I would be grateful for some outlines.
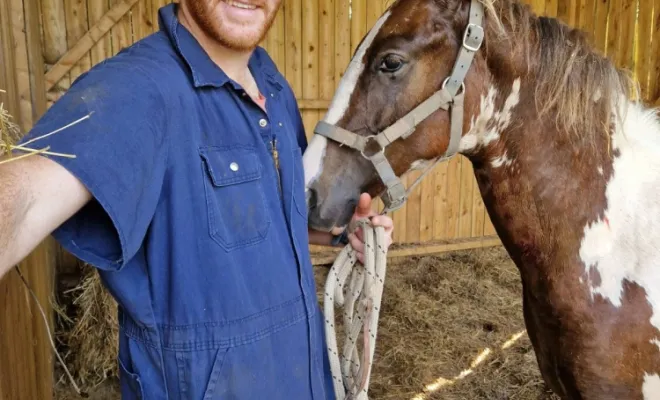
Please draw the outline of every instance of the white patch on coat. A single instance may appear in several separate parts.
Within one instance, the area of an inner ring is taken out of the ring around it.
[[[659,341],[656,337],[656,339],[653,339],[650,341],[651,343],[656,345],[659,349],[660,351],[660,339]]]
[[[506,151],[501,156],[497,157],[491,161],[491,163],[492,167],[497,168],[504,166],[506,167],[511,165],[513,161],[512,160],[508,158]]]
[[[335,93],[328,110],[323,120],[330,124],[335,124],[341,119],[349,105],[351,97],[358,80],[364,69],[364,65],[363,61],[364,55],[390,14],[390,9],[378,19],[378,20],[363,41],[348,65]],[[327,143],[327,138],[318,134],[314,134],[303,157],[303,161],[305,173],[305,189],[321,174],[323,167],[323,160]]]
[[[505,101],[501,110],[495,110],[496,97],[498,94],[497,89],[491,86],[488,90],[486,95],[481,95],[480,109],[478,115],[472,119],[469,131],[463,136],[459,145],[459,151],[464,152],[468,152],[480,146],[486,146],[495,141],[499,140],[502,133],[511,123],[513,108],[519,103],[520,97],[520,88],[521,82],[519,77],[513,82],[511,91]]]
[[[657,374],[652,374],[644,373],[644,379],[642,388],[643,398],[645,400],[660,400],[660,376]]]
[[[617,307],[621,307],[624,282],[635,283],[645,290],[647,300],[652,312],[650,323],[660,330],[660,195],[660,122],[652,112],[632,103],[625,103],[618,114],[626,117],[617,126],[611,139],[612,148],[620,152],[620,156],[613,160],[611,176],[606,186],[607,208],[604,212],[604,217],[584,227],[579,255],[585,266],[585,280],[593,296],[599,295]],[[596,286],[589,276],[592,268],[600,274],[600,283]],[[585,194],[577,200],[589,200],[591,194]],[[660,390],[660,381],[654,381],[655,388]]]
[[[603,173],[603,169],[600,165],[597,169],[599,174],[602,175],[603,175],[604,171]]]

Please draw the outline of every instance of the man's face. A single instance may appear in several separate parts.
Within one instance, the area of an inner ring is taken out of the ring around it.
[[[218,41],[225,46],[235,50],[244,51],[251,50],[259,44],[265,36],[273,22],[282,0],[186,0],[192,16],[207,35]]]

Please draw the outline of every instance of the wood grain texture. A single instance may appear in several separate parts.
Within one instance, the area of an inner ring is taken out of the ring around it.
[[[53,358],[47,334],[47,329],[36,304],[25,288],[16,270],[10,270],[0,282],[0,363],[3,367],[0,377],[0,398],[16,400],[41,399],[48,400],[52,399],[53,373]],[[45,107],[45,89],[38,84],[43,82],[43,62],[41,53],[37,50],[40,40],[38,22],[38,2],[25,3],[25,8],[17,9],[21,2],[2,1],[0,5],[0,86],[5,92],[0,94],[0,101],[15,118],[15,122],[24,128],[32,122],[32,109]],[[47,323],[52,327],[53,322],[49,299],[52,292],[53,260],[50,240],[46,240],[18,265],[48,317]],[[24,88],[29,92],[42,91],[34,96],[40,98],[33,103],[29,98],[22,107],[19,95],[20,88]],[[37,66],[30,71],[28,59],[38,56]],[[21,19],[14,19],[23,12]],[[21,114],[21,108],[28,111]]]

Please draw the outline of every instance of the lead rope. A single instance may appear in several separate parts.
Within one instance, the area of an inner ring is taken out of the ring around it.
[[[345,246],[333,264],[326,279],[324,300],[325,328],[330,366],[337,400],[368,400],[367,395],[373,363],[380,308],[386,271],[387,248],[383,245],[385,241],[384,227],[373,227],[368,219],[358,221],[348,228],[361,227],[364,235],[365,251],[365,265],[358,261],[356,252],[350,244]],[[343,352],[339,353],[335,328],[335,306],[343,308],[343,323],[344,339]],[[362,356],[357,348],[360,339],[362,344]]]

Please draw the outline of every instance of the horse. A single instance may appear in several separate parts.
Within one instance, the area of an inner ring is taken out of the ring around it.
[[[317,124],[303,156],[310,228],[325,231],[347,227],[361,193],[382,197],[386,213],[404,205],[411,188],[403,188],[400,177],[413,170],[427,171],[438,163],[460,154],[471,162],[483,202],[504,248],[515,264],[521,277],[524,322],[545,384],[562,399],[660,399],[660,121],[654,109],[640,101],[639,88],[629,72],[619,68],[593,48],[584,33],[556,19],[535,15],[530,7],[515,0],[395,0],[362,39],[347,66],[325,116]]]

